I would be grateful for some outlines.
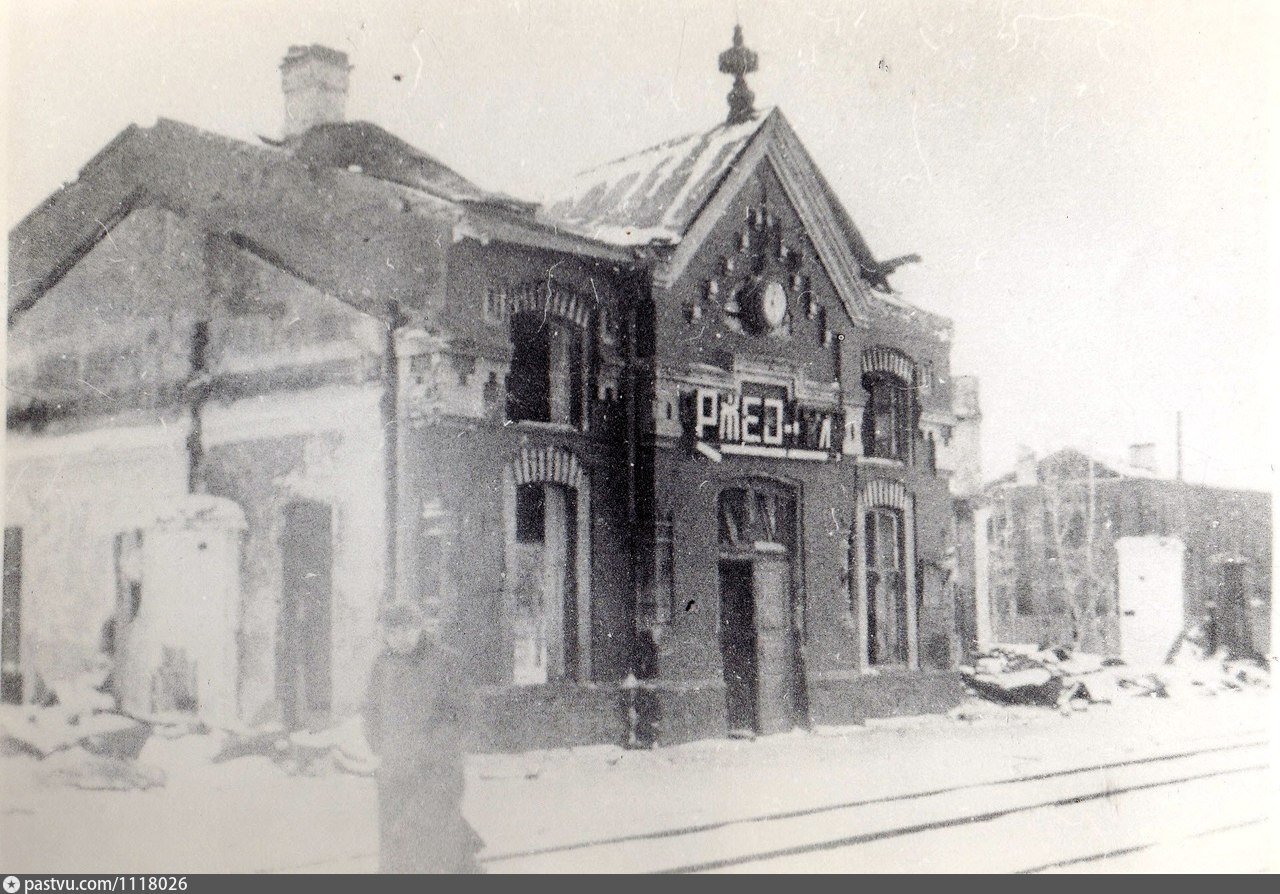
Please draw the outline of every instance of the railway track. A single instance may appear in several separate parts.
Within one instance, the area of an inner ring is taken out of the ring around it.
[[[1256,811],[1244,817],[1228,812],[1187,829],[1151,830],[1140,819],[1153,812],[1184,821],[1195,816],[1160,805],[1171,798],[1180,803],[1193,793],[1224,803],[1248,800],[1267,768],[1266,740],[1259,738],[895,795],[842,802],[732,819],[484,856],[482,861],[490,872],[733,872],[860,871],[884,863],[900,870],[912,868],[912,851],[923,847],[937,858],[914,863],[921,870],[948,868],[946,854],[958,847],[962,852],[988,849],[995,829],[1018,846],[1041,825],[1068,824],[1064,841],[1080,833],[1069,823],[1072,810],[1089,827],[1113,826],[1112,837],[1148,836],[1138,842],[1081,840],[1060,854],[1052,848],[1032,848],[1022,863],[995,853],[996,871],[1051,871],[1132,854],[1174,840],[1237,830],[1266,822]],[[1119,812],[1122,804],[1134,815],[1126,824],[1108,816]],[[1100,805],[1107,805],[1107,814],[1094,816]]]

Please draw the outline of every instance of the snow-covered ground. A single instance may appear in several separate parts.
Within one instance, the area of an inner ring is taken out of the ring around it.
[[[706,741],[652,751],[628,751],[612,746],[471,757],[465,812],[488,844],[483,855],[494,870],[520,867],[503,856],[577,843],[958,786],[1238,741],[1270,740],[1271,691],[1263,688],[1194,698],[1134,698],[1082,711],[1008,707],[974,701],[949,715],[870,721],[866,726],[797,732],[750,741]],[[73,748],[40,760],[25,754],[0,758],[0,867],[6,872],[368,871],[376,867],[376,803],[373,779],[342,770],[332,758],[311,766],[255,754],[213,764],[210,759],[223,742],[208,734],[152,737],[131,765],[139,776],[124,790],[86,790],[75,785],[114,780],[119,766]],[[909,820],[911,800],[900,806]]]

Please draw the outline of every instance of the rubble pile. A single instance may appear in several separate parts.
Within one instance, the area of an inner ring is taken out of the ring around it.
[[[0,705],[0,757],[20,757],[34,760],[35,773],[45,784],[99,790],[142,790],[164,786],[170,773],[237,760],[269,758],[272,766],[292,775],[320,776],[333,772],[372,776],[378,763],[365,741],[360,717],[353,718],[324,730],[287,732],[279,725],[244,729],[213,729],[186,713],[136,717],[119,710],[107,689],[106,673],[94,671],[43,688],[39,704]]]
[[[150,724],[117,711],[114,698],[106,690],[107,668],[97,667],[52,686],[41,684],[38,704],[0,706],[0,755],[30,757],[40,762],[40,774],[48,783],[88,789],[141,790],[164,785],[164,773],[137,761],[153,731]]]
[[[970,693],[995,703],[1083,710],[1090,704],[1109,703],[1128,697],[1149,697],[1166,698],[1193,693],[1212,695],[1220,692],[1270,686],[1268,671],[1251,662],[1229,660],[1225,655],[1207,656],[1190,646],[1180,649],[1173,662],[1154,668],[1136,668],[1125,664],[1121,659],[1076,652],[1069,647],[1042,649],[1031,645],[996,645],[977,656],[972,666],[959,668]]]

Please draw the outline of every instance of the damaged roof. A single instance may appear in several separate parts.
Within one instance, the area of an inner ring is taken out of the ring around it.
[[[193,219],[209,233],[220,234],[281,269],[369,314],[387,316],[391,302],[426,315],[440,298],[444,248],[458,233],[575,253],[617,263],[632,262],[632,252],[571,234],[533,218],[534,205],[482,190],[442,164],[376,126],[364,123],[318,127],[290,144],[254,145],[162,118],[153,127],[128,126],[83,167],[77,179],[53,193],[10,231],[8,316],[10,326],[136,207],[159,206]]]
[[[779,109],[769,108],[738,124],[721,123],[710,129],[676,138],[579,173],[544,202],[538,218],[586,237],[620,246],[673,245],[690,236],[690,230],[704,210],[738,168],[753,165],[763,144],[769,153],[814,186],[826,214],[838,230],[841,243],[855,263],[858,277],[893,303],[908,306],[893,293],[887,279],[901,264],[920,261],[916,254],[885,261],[877,260],[869,245]],[[829,257],[834,247],[828,244]]]
[[[620,245],[640,245],[656,242],[678,242],[753,137],[760,131],[772,112],[766,112],[753,119],[737,124],[720,124],[710,130],[679,137],[579,173],[544,207],[543,216],[587,236]]]
[[[431,156],[375,124],[359,121],[317,124],[287,144],[292,156],[303,163],[345,169],[419,190],[455,203],[489,205],[520,213],[532,215],[538,205],[499,193],[483,190]]]

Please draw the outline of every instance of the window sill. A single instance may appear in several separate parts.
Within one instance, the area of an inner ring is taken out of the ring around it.
[[[905,468],[906,464],[904,460],[889,458],[863,455],[856,457],[856,462],[860,465],[879,466],[889,468]]]
[[[569,433],[583,433],[583,429],[568,423],[538,421],[534,420],[506,420],[505,424],[533,430]]]

